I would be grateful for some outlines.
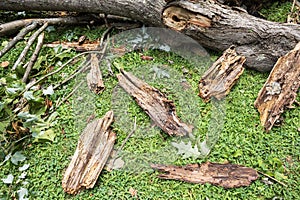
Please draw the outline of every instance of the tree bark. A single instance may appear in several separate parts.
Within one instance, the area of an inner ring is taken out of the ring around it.
[[[295,47],[300,40],[300,26],[296,25],[271,22],[252,16],[242,9],[234,8],[219,4],[213,1],[196,0],[167,2],[164,0],[108,0],[104,1],[96,0],[91,0],[88,2],[81,0],[72,1],[46,0],[1,0],[0,5],[1,10],[61,10],[96,13],[103,13],[122,16],[138,20],[148,25],[161,27],[165,26],[174,29],[194,38],[203,46],[218,51],[224,51],[232,45],[236,46],[237,53],[246,57],[246,66],[260,71],[270,71],[279,57],[284,55]]]

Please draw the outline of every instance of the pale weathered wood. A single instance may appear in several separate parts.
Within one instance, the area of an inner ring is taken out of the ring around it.
[[[3,10],[60,10],[95,13],[103,13],[122,16],[137,20],[152,26],[163,27],[168,27],[180,31],[185,34],[192,37],[205,47],[220,51],[224,51],[232,45],[236,46],[237,53],[246,57],[246,61],[245,66],[251,68],[261,71],[270,71],[276,62],[278,58],[293,49],[296,44],[300,41],[300,26],[298,25],[276,23],[257,18],[248,14],[245,10],[234,7],[233,8],[214,2],[216,1],[198,0],[167,1],[163,0],[108,0],[104,1],[98,0],[91,0],[87,2],[83,0],[66,1],[56,0],[1,0],[0,7]]]
[[[97,57],[97,54],[91,54],[90,62],[91,62],[90,66],[90,70],[88,74],[87,75],[87,83],[90,90],[96,94],[98,94],[102,92],[105,88],[102,78],[102,74],[100,69],[99,60]]]
[[[167,99],[165,95],[158,90],[152,87],[146,83],[129,73],[121,69],[121,74],[118,74],[117,77],[119,81],[119,85],[131,96],[134,98],[138,105],[142,108],[158,127],[159,127],[166,133],[171,136],[183,136],[192,133],[193,125],[188,125],[184,123],[177,117],[176,113],[175,106],[172,100]]]
[[[205,102],[209,101],[211,97],[215,97],[219,100],[225,97],[230,91],[230,90],[236,82],[242,73],[243,73],[244,69],[243,65],[246,60],[245,57],[237,55],[234,45],[224,52],[222,56],[216,61],[213,64],[205,73],[202,77],[199,83],[199,95]]]
[[[191,164],[184,166],[178,166],[154,164],[151,165],[152,168],[161,172],[165,172],[163,174],[159,174],[158,177],[162,179],[171,179],[183,181],[192,183],[203,184],[208,183],[226,188],[233,188],[245,186],[248,186],[259,177],[257,171],[251,168],[250,168],[235,164],[223,164],[207,162],[200,164]]]
[[[113,121],[113,112],[109,110],[104,117],[100,119],[96,119],[87,125],[80,137],[78,143],[76,150],[69,165],[64,174],[62,182],[62,186],[65,192],[72,194],[76,194],[80,189],[85,188],[93,188],[102,170],[106,163],[113,148],[116,139],[116,135],[110,128],[110,126]]]
[[[292,107],[293,102],[295,101],[300,84],[300,42],[293,50],[284,56],[279,59],[275,65],[262,89],[260,91],[256,100],[254,104],[260,113],[260,117],[261,123],[264,127],[266,131],[270,131],[274,124],[279,120],[281,115],[287,108]]]

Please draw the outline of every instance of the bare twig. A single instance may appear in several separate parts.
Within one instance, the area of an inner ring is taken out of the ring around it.
[[[67,100],[77,91],[79,87],[83,84],[84,80],[82,80],[70,93],[59,102],[56,104],[56,107],[58,107]]]
[[[29,25],[20,31],[18,35],[17,33],[17,36],[12,39],[0,52],[0,58],[7,52],[19,41],[24,38],[24,36],[32,30],[36,28],[37,24],[38,23],[33,22],[33,23]]]
[[[26,83],[28,77],[31,70],[35,63],[35,61],[36,61],[43,44],[44,37],[44,33],[41,33],[38,38],[36,47],[34,52],[26,68],[26,70],[22,79],[22,82]]]
[[[21,53],[19,57],[12,68],[12,70],[15,70],[18,66],[21,61],[22,63],[22,61],[25,57],[30,47],[36,39],[41,32],[45,30],[44,29],[48,26],[48,23],[46,23],[36,31],[29,39],[26,46],[25,47]]]
[[[287,187],[287,185],[281,182],[273,177],[266,174],[262,172],[258,171],[257,170],[258,173],[264,176],[266,176],[266,177],[271,179],[276,182],[285,187]]]

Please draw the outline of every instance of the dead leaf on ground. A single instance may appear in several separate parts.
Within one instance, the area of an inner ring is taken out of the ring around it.
[[[5,62],[1,62],[1,64],[0,64],[2,68],[4,68],[8,67],[10,63],[8,62],[10,61],[3,61]]]

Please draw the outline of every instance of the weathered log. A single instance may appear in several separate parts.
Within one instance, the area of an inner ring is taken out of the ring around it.
[[[152,87],[131,74],[121,69],[121,74],[118,74],[117,77],[119,81],[119,85],[131,96],[134,98],[138,105],[142,108],[158,127],[162,129],[166,133],[171,136],[183,136],[192,133],[193,125],[188,125],[180,121],[176,114],[175,106],[172,100],[167,99],[165,95],[158,90]]]
[[[248,14],[245,10],[237,8],[219,4],[213,1],[195,0],[170,1],[160,0],[108,0],[104,1],[96,0],[91,0],[87,3],[82,0],[69,1],[49,0],[25,0],[21,1],[15,0],[1,0],[0,5],[1,10],[62,10],[95,13],[103,13],[122,16],[137,20],[149,25],[161,27],[165,26],[182,32],[192,37],[205,47],[220,51],[224,51],[232,45],[236,46],[238,54],[245,56],[247,60],[245,66],[261,71],[270,71],[278,58],[293,49],[296,44],[300,41],[300,25],[283,24],[272,22],[257,18]]]
[[[116,139],[116,135],[110,128],[110,126],[113,121],[113,112],[109,110],[104,117],[100,119],[96,119],[87,125],[80,137],[78,143],[76,150],[69,165],[64,174],[62,182],[62,186],[65,192],[72,194],[76,194],[78,191],[84,187],[87,188],[93,188],[99,176],[109,157],[114,145]]]
[[[244,56],[238,56],[235,50],[234,45],[224,52],[222,56],[216,61],[213,64],[205,73],[202,77],[199,84],[199,95],[205,102],[209,101],[211,97],[215,97],[219,100],[225,97],[230,91],[230,90],[236,82],[242,73],[243,73],[244,69],[243,65],[246,60]]]
[[[293,50],[284,56],[279,59],[275,65],[262,89],[260,91],[256,100],[254,104],[260,113],[260,117],[261,123],[264,127],[267,132],[271,130],[276,121],[280,119],[281,114],[288,108],[292,107],[292,105],[295,101],[300,84],[300,42]]]
[[[250,168],[235,164],[221,164],[215,163],[207,162],[200,165],[198,164],[191,164],[184,166],[169,166],[157,164],[153,164],[150,166],[154,169],[165,173],[157,175],[160,179],[171,179],[183,181],[192,183],[203,184],[208,183],[226,188],[235,188],[237,187],[248,186],[259,177],[257,171],[251,168]]]
[[[87,75],[87,83],[90,90],[96,94],[98,94],[102,92],[105,88],[102,78],[102,74],[100,70],[99,61],[96,54],[91,54],[91,67],[90,71]]]

